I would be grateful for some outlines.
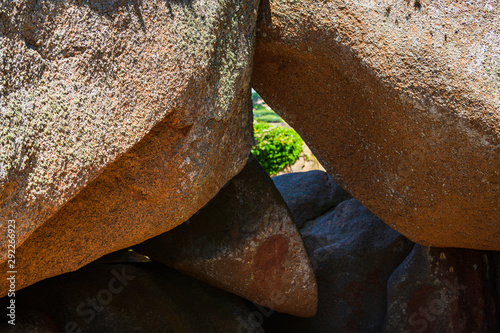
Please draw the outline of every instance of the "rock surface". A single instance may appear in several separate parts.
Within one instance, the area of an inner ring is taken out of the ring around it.
[[[426,1],[349,1],[345,0],[315,1],[311,0],[299,1],[263,0],[260,6],[252,85],[268,105],[296,129],[334,180],[385,222],[410,239],[425,245],[500,250],[500,98],[500,8],[485,0],[472,2]]]
[[[311,256],[318,285],[318,314],[309,321],[309,332],[350,332],[379,332],[384,319],[386,306],[386,284],[391,274],[411,251],[414,244],[385,224],[355,199],[350,199],[338,205],[335,209],[319,218],[311,231],[303,233],[304,241]]]
[[[134,250],[153,259],[166,264],[186,274],[243,297],[256,303],[279,311],[303,317],[311,317],[316,313],[317,299],[317,289],[315,277],[301,238],[282,197],[265,171],[252,155],[244,169],[225,186],[214,199],[188,221],[172,230],[136,246]]]
[[[299,228],[303,226],[306,221],[319,217],[327,211],[351,196],[334,182],[332,178],[324,171],[314,170],[314,171],[291,173],[272,177],[273,181],[286,203],[292,214],[294,221]]]
[[[24,289],[16,294],[17,313],[16,326],[8,325],[4,319],[0,324],[0,332],[44,333],[51,332],[111,332],[171,332],[175,333],[196,332],[236,332],[247,323],[251,313],[244,301],[240,298],[185,276],[157,263],[132,264],[128,263],[102,264],[93,263],[77,271],[51,278]],[[8,298],[0,299],[3,308]]]
[[[496,310],[497,316],[497,324],[500,328],[500,253],[496,252],[488,253],[488,257],[492,259],[491,260],[493,264],[493,271],[492,269],[493,275],[493,288],[491,289],[496,289],[496,294],[495,296],[494,292],[492,296],[496,299],[496,303],[495,303],[497,311]]]
[[[138,243],[168,230],[185,221],[211,199],[227,181],[239,172],[246,162],[251,143],[250,65],[253,47],[257,2],[221,1],[160,2],[148,0],[137,3],[124,1],[102,2],[34,1],[3,1],[0,5],[0,132],[0,221],[3,230],[8,219],[16,220],[18,289],[42,279],[76,269],[104,254]],[[1,262],[6,258],[6,236],[0,239]],[[5,295],[5,280],[1,281],[0,295]],[[5,261],[0,269],[8,271]]]
[[[262,309],[256,309],[263,319],[265,332],[316,333],[330,332],[347,333],[361,332],[376,333],[498,332],[500,320],[498,312],[500,297],[500,258],[499,253],[465,249],[431,248],[414,244],[390,228],[353,198],[339,204],[336,208],[313,220],[308,221],[300,230],[311,257],[318,284],[318,310],[316,316],[308,319],[295,317]],[[306,187],[305,183],[298,187]]]
[[[387,286],[388,294],[388,306],[385,326],[382,332],[387,333],[404,333],[422,332],[431,333],[452,332],[456,333],[483,332],[498,332],[499,328],[496,324],[494,295],[488,286],[487,265],[488,257],[484,252],[464,249],[452,249],[432,248],[416,245],[413,251],[392,275]]]

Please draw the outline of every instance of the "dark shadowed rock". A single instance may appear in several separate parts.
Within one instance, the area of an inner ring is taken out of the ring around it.
[[[116,333],[133,332],[170,332],[174,333],[199,332],[236,332],[247,324],[251,312],[242,299],[185,276],[167,267],[157,263],[127,264],[101,264],[93,263],[77,271],[42,281],[17,293],[16,297],[17,311],[16,327],[10,327],[3,319],[0,325],[0,332],[40,333],[71,332],[91,333],[102,332]],[[8,298],[2,298],[0,304],[4,305]]]
[[[259,7],[259,22],[252,77],[252,85],[266,103],[296,129],[332,178],[385,222],[413,241],[432,246],[500,250],[500,108],[500,7],[486,0],[452,2],[445,0],[428,1],[314,0],[295,1],[263,0]]]
[[[311,257],[318,284],[318,314],[309,321],[309,332],[332,333],[379,332],[385,315],[386,303],[386,283],[393,270],[401,263],[411,250],[413,243],[389,227],[356,200],[350,199],[338,205],[335,209],[316,220],[314,228],[308,232],[303,232],[304,241]]]
[[[252,119],[249,81],[256,15],[257,1],[210,0],[178,1],[46,1],[23,0],[0,2],[0,129],[3,133],[0,137],[0,223],[3,229],[10,218],[17,222],[17,287],[21,288],[45,278],[74,270],[107,253],[139,243],[168,230],[185,221],[210,200],[245,165],[250,148]],[[6,271],[7,237],[0,237],[0,270]],[[5,278],[0,283],[0,295],[5,295]]]
[[[498,252],[493,252],[495,253],[490,253],[489,252],[488,257],[492,259],[493,265],[494,266],[493,273],[493,287],[492,289],[496,290],[496,295],[492,296],[495,297],[495,301],[497,312],[496,310],[497,316],[497,325],[500,326],[500,253]]]
[[[314,171],[291,173],[278,176],[272,177],[273,181],[289,208],[296,224],[300,229],[306,221],[316,218],[321,215],[341,202],[349,198],[351,196],[334,182],[332,178],[324,171],[314,170]]]
[[[388,307],[385,326],[382,332],[387,333],[414,333],[418,332],[433,333],[451,332],[456,333],[485,332],[499,332],[495,317],[494,296],[487,283],[487,270],[493,267],[487,268],[487,255],[480,251],[464,249],[453,249],[431,248],[415,244],[413,251],[393,273],[387,285],[388,293],[387,303]]]
[[[0,333],[60,333],[57,328],[57,327],[50,317],[43,311],[28,309],[27,310],[17,304],[15,325],[11,325],[4,321],[0,322]],[[1,305],[8,304],[4,301],[0,301]],[[6,319],[10,321],[10,318]]]
[[[301,238],[282,197],[265,171],[252,156],[244,169],[226,185],[214,199],[187,222],[172,230],[136,246],[134,250],[196,278],[274,310],[304,317],[310,317],[316,313],[317,299],[317,287],[312,268]]]
[[[147,257],[132,251],[131,249],[123,249],[125,250],[120,250],[106,255],[94,261],[94,263],[110,264],[111,263],[141,263],[152,262]]]

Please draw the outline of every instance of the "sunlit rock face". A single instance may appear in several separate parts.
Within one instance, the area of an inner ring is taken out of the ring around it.
[[[260,6],[252,85],[266,103],[296,129],[334,180],[386,223],[413,241],[430,246],[500,250],[500,58],[500,7],[491,5],[489,1],[460,2],[440,1],[284,1],[262,1]]]
[[[139,2],[117,1],[108,2],[38,1],[3,1],[0,7],[0,129],[0,222],[3,226],[10,219],[16,220],[18,289],[48,277],[74,270],[105,254],[143,241],[168,230],[185,221],[203,206],[245,165],[251,144],[252,121],[249,83],[258,1],[207,1],[171,2],[146,0]],[[0,239],[2,262],[7,256],[6,236]],[[5,261],[1,269],[8,271]]]

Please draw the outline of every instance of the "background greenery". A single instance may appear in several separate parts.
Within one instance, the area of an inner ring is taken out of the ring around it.
[[[281,171],[286,167],[295,163],[298,159],[302,151],[303,141],[297,133],[293,129],[286,127],[284,121],[274,112],[267,107],[260,98],[257,93],[253,93],[252,97],[254,104],[254,132],[256,143],[251,152],[270,175],[274,175]]]
[[[262,122],[273,123],[284,123],[283,119],[280,117],[265,104],[260,96],[255,92],[253,92],[252,95],[253,107],[253,111],[254,119]]]

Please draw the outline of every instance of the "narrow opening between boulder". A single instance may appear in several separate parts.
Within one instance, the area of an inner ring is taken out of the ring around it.
[[[297,132],[269,107],[256,91],[252,89],[253,115],[253,122],[255,142],[252,152],[268,173],[271,176],[294,172],[298,172],[314,170],[325,170]]]

